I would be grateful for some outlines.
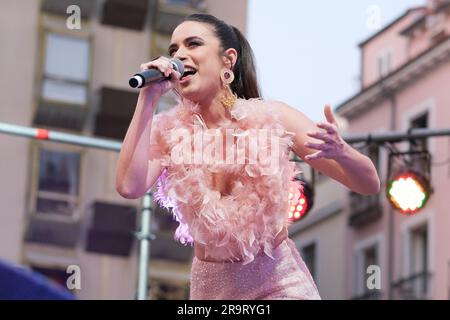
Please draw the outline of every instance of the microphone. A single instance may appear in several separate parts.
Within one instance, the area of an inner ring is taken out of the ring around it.
[[[151,82],[163,80],[169,80],[171,76],[165,77],[163,73],[156,68],[152,68],[143,71],[134,75],[134,76],[129,79],[129,85],[133,88],[141,88]],[[176,59],[171,59],[172,66],[174,70],[178,71],[182,76],[184,72],[184,65],[180,60],[175,58]]]

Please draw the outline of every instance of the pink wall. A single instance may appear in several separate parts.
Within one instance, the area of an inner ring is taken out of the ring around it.
[[[392,26],[364,45],[362,49],[362,68],[363,66],[362,82],[363,88],[367,87],[379,80],[378,71],[378,57],[381,52],[387,49],[392,51],[392,70],[396,69],[406,61],[408,57],[407,52],[407,38],[401,35],[399,32],[411,24],[411,23],[424,9],[418,9],[412,11]]]
[[[423,52],[430,47],[433,43],[432,36],[442,30],[448,35],[450,35],[450,24],[449,13],[441,12],[435,18],[440,22],[436,22],[435,27],[431,29],[427,29],[424,25],[415,29],[409,36],[408,45],[408,54],[410,60]]]
[[[345,270],[347,270],[346,279],[346,296],[349,298],[355,295],[353,291],[356,271],[353,264],[354,252],[354,248],[357,243],[380,233],[383,234],[386,249],[388,239],[385,234],[387,234],[388,219],[387,212],[388,204],[385,200],[383,203],[383,214],[380,219],[363,227],[355,229],[350,227],[346,233],[346,239],[345,256],[349,257]],[[357,134],[370,132],[372,133],[389,131],[390,115],[390,106],[389,102],[385,101],[374,108],[366,112],[358,118],[349,121],[348,134]],[[381,187],[382,193],[384,192],[385,187],[387,160],[384,150],[380,150],[381,154],[379,175],[382,183]],[[387,249],[380,253],[382,255],[380,265],[382,272],[382,288],[386,288],[388,283],[387,275]],[[383,198],[383,193],[380,197]]]
[[[448,204],[450,191],[450,164],[442,166],[432,166],[431,172],[432,176],[432,185],[435,191],[426,207],[429,211],[433,232],[430,236],[430,260],[433,275],[432,284],[432,297],[447,300],[450,282],[449,276],[450,268],[450,251],[448,245],[450,241],[450,209]],[[414,109],[419,113],[421,109],[429,108],[429,128],[450,128],[450,93],[447,86],[441,84],[450,83],[450,62],[438,67],[433,72],[428,74],[399,94],[398,99],[399,113],[399,121],[404,120],[397,125],[404,131],[406,116],[402,120],[402,115],[406,115]],[[433,162],[441,162],[450,158],[450,137],[430,138],[429,146]],[[396,225],[397,231],[402,222],[401,216],[397,214]]]
[[[429,267],[433,275],[431,296],[436,299],[448,299],[450,251],[448,247],[450,240],[450,211],[448,203],[448,197],[450,193],[450,164],[442,166],[432,166],[432,182],[435,192],[431,197],[424,210],[411,217],[404,216],[394,211],[395,226],[394,231],[395,236],[394,281],[401,277],[401,270],[404,266],[402,259],[405,248],[402,238],[402,229],[414,219],[427,219],[430,227],[429,232]],[[420,114],[424,109],[429,111],[429,128],[450,128],[450,92],[447,87],[441,84],[450,83],[450,61],[447,61],[397,94],[397,113],[396,130],[403,131],[407,129],[410,118]],[[388,204],[384,195],[386,179],[387,154],[384,150],[381,154],[381,169],[379,173],[383,183],[381,196],[384,208],[383,215],[381,219],[364,227],[356,229],[350,228],[346,236],[347,240],[346,252],[348,257],[352,256],[352,252],[356,243],[377,234],[381,234],[384,239],[384,251],[381,263],[383,288],[387,288],[388,236]],[[386,101],[349,122],[349,133],[357,133],[382,131],[389,130],[389,124],[391,120],[389,102]],[[450,158],[450,137],[440,137],[429,139],[429,147],[434,162],[440,162]],[[352,291],[354,278],[351,264],[349,264],[347,278],[348,297],[352,296]],[[399,145],[400,149],[404,149]]]
[[[426,222],[428,226],[428,269],[432,273],[431,284],[431,299],[448,299],[450,280],[450,250],[447,246],[450,242],[450,207],[448,203],[450,192],[450,163],[439,166],[432,166],[431,173],[432,185],[434,192],[423,210],[412,216],[406,216],[394,211],[394,254],[393,267],[394,271],[393,282],[409,274],[405,271],[409,266],[405,232],[408,228]],[[429,128],[450,128],[450,91],[448,87],[450,80],[450,59],[425,74],[419,74],[416,80],[396,93],[396,112],[395,131],[407,131],[411,119],[427,110]],[[408,37],[398,34],[413,21],[415,14],[424,12],[423,8],[411,12],[402,19],[367,43],[362,47],[363,79],[363,89],[379,80],[377,59],[379,52],[389,47],[393,54],[393,69],[397,68],[433,46],[431,38],[432,31],[419,28]],[[383,208],[383,215],[379,220],[359,228],[349,228],[346,234],[346,257],[352,257],[356,246],[367,239],[379,236],[381,240],[381,253],[382,289],[386,294],[388,286],[389,205],[385,196],[388,153],[383,148],[380,153],[381,166],[379,173],[382,183],[381,197]],[[349,121],[348,133],[364,133],[390,130],[391,118],[391,102],[386,100]],[[450,136],[430,138],[427,143],[434,163],[450,159]],[[353,259],[348,259],[346,279],[347,296],[352,298],[355,279]],[[447,31],[447,36],[450,35],[450,14],[444,14],[445,19],[442,23]],[[401,142],[397,147],[402,151],[406,151],[409,145]]]

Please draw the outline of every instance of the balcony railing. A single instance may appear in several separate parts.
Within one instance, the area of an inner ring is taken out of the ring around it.
[[[115,89],[117,88],[102,87],[98,93],[100,101],[98,111],[95,118],[95,122],[93,131],[94,135],[119,140],[123,140],[133,116],[134,110],[138,96],[137,93],[127,90]]]
[[[353,296],[351,299],[352,300],[378,300],[382,298],[383,294],[384,293],[380,290],[369,290],[371,291],[367,291],[360,295]]]
[[[379,195],[364,196],[354,192],[350,192],[350,210],[349,224],[350,226],[359,227],[367,224],[376,220],[381,217],[382,213],[382,208],[380,203],[380,199]]]
[[[417,273],[405,278],[399,280],[392,285],[393,294],[393,298],[396,299],[412,300],[419,299],[430,299],[430,288],[432,273],[425,271],[423,272]]]

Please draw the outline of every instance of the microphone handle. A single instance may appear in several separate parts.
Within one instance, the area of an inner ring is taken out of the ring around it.
[[[170,79],[170,77],[166,77],[157,69],[151,68],[153,69],[148,69],[134,75],[129,81],[129,85],[133,88],[141,88],[143,87],[147,84],[151,82]]]

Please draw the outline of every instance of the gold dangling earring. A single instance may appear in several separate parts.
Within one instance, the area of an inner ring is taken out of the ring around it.
[[[227,68],[223,68],[221,71],[220,75],[222,82],[224,85],[224,93],[220,101],[225,108],[225,109],[230,110],[236,102],[237,98],[236,94],[233,93],[230,87],[230,85],[234,80],[234,75],[233,71]]]

